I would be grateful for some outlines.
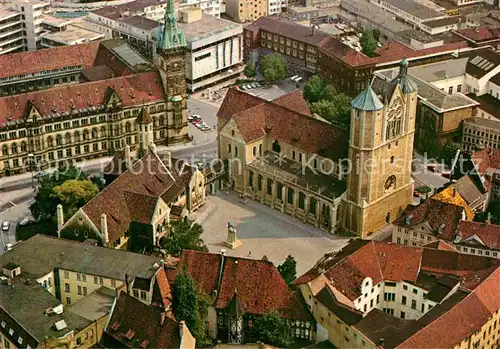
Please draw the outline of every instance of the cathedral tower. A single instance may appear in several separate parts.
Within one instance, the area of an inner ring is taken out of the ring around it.
[[[166,140],[162,140],[162,144],[169,145],[174,143],[183,142],[188,139],[187,107],[186,62],[185,58],[186,52],[186,41],[183,30],[178,25],[175,11],[174,0],[168,0],[164,18],[164,24],[161,36],[158,45],[155,58],[155,62],[158,67],[164,89],[165,96],[167,101],[167,131]]]
[[[394,220],[412,200],[413,182],[411,176],[417,95],[417,87],[407,75],[408,63],[403,60],[397,77],[390,82],[377,78],[352,101],[351,121],[349,147],[349,158],[351,166],[347,181],[347,190],[342,207],[342,225],[344,229],[363,237],[380,228],[385,224]]]

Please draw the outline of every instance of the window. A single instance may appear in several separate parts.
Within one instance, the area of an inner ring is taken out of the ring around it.
[[[405,319],[405,312],[401,311],[401,317],[400,315],[401,319]]]
[[[83,295],[87,295],[87,287],[83,286]]]
[[[412,300],[412,303],[411,308],[416,310],[417,306],[417,304],[416,300]]]
[[[112,279],[111,281],[111,285],[112,287],[116,287],[116,281]]]
[[[421,312],[423,313],[425,310],[425,306],[423,303],[421,306]]]
[[[363,308],[363,311],[366,312],[367,310],[367,304],[365,304]]]
[[[94,276],[94,284],[98,284],[98,277],[96,276]]]
[[[407,301],[407,300],[406,296],[402,296],[402,304],[405,305],[406,305]]]
[[[65,284],[65,292],[71,292],[70,289],[70,284],[66,283]]]
[[[137,298],[139,297],[139,293],[137,289],[133,289],[133,295],[136,299]]]
[[[408,290],[408,286],[407,285],[403,285],[403,288],[404,290]]]
[[[14,332],[14,331],[11,327],[9,330],[9,335],[11,335],[12,336]]]
[[[141,291],[141,299],[145,300],[147,299],[147,295],[146,291]]]
[[[228,144],[228,152],[231,153],[232,149],[231,148],[231,144]]]
[[[21,344],[23,343],[23,338],[21,337],[18,338],[18,343]]]
[[[386,293],[388,292],[384,293],[384,300],[387,301],[395,301],[395,293]]]
[[[453,86],[450,86],[448,92],[448,94],[453,94]]]
[[[81,274],[79,273],[77,273],[77,280],[80,281],[81,281]]]
[[[462,86],[460,83],[457,87],[457,93],[460,93],[462,88]]]
[[[396,283],[394,282],[385,282],[385,286],[388,287],[396,287]]]
[[[76,292],[80,295],[82,295],[82,288],[79,284],[77,287],[78,288],[78,292]]]
[[[99,279],[99,284],[102,285],[103,285],[103,279],[101,276]]]
[[[6,322],[4,321],[1,322],[1,327],[4,328],[5,328],[6,324]]]
[[[82,274],[82,281],[85,282],[86,282],[86,274]]]
[[[373,306],[373,299],[371,299],[370,302],[370,308],[374,307]]]
[[[64,278],[68,279],[69,277],[69,272],[68,271],[64,271]]]
[[[376,299],[376,303],[379,304],[380,302],[380,295],[377,295]]]
[[[418,290],[414,288],[413,287],[413,292],[414,294],[418,294]]]
[[[71,298],[70,297],[66,297],[66,303],[69,305],[71,305]]]

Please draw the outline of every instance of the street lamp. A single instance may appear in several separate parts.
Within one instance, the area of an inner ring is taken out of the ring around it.
[[[31,174],[31,178],[32,186],[33,190],[35,187],[34,180],[33,167],[34,155],[33,153],[29,153],[28,155],[29,163],[29,170]]]

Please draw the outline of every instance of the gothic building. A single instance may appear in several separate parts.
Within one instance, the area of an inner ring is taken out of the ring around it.
[[[347,230],[362,236],[374,231],[397,218],[411,201],[413,189],[413,181],[411,177],[411,168],[413,153],[413,137],[415,129],[415,118],[417,98],[417,88],[407,75],[408,62],[404,59],[400,65],[399,75],[390,82],[376,79],[352,101],[351,124],[349,142],[349,158],[351,165],[347,180],[347,190],[343,199],[342,225]]]
[[[408,63],[403,59],[398,77],[390,82],[375,80],[353,100],[350,130],[343,129],[316,116],[312,115],[301,93],[297,90],[272,101],[267,101],[234,89],[229,91],[218,113],[219,156],[231,163],[229,182],[235,190],[246,196],[332,233],[342,229],[364,237],[394,219],[409,203],[412,197],[411,167],[417,94],[416,87],[407,75]]]
[[[37,76],[50,72],[52,76],[60,76],[58,85],[39,90],[31,88],[23,93],[0,97],[0,176],[52,167],[66,161],[79,161],[111,155],[129,145],[134,152],[141,140],[136,131],[143,126],[135,121],[141,110],[147,110],[152,122],[152,129],[148,130],[148,142],[153,142],[157,145],[169,145],[188,141],[187,104],[184,52],[186,44],[182,30],[176,25],[173,1],[169,1],[165,15],[166,25],[153,63],[147,61],[124,42],[117,40],[103,41],[99,44],[86,44],[57,48],[57,59],[46,61],[51,49],[18,54],[17,60],[25,63],[21,72],[18,67],[2,67],[23,74]],[[68,79],[63,73],[69,69],[79,72],[79,76]]]

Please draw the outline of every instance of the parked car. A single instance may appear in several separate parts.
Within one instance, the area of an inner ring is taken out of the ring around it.
[[[259,84],[256,82],[255,82],[251,84],[253,88],[255,88],[259,87]]]
[[[241,85],[239,86],[241,90],[247,90],[247,89],[246,85]]]
[[[5,220],[2,224],[2,231],[9,231],[10,227],[10,222],[6,221]]]
[[[441,173],[442,177],[449,179],[450,179],[452,174],[451,171],[445,171]]]
[[[437,172],[437,165],[435,164],[429,164],[428,166],[427,164],[427,169],[432,172]]]
[[[11,250],[13,245],[11,243],[7,243],[5,246],[5,251],[7,251]]]
[[[201,120],[201,116],[196,114],[194,114],[190,116],[192,117],[192,118],[196,120]]]
[[[187,118],[188,122],[193,122],[194,120],[195,119],[191,116],[188,116]]]

